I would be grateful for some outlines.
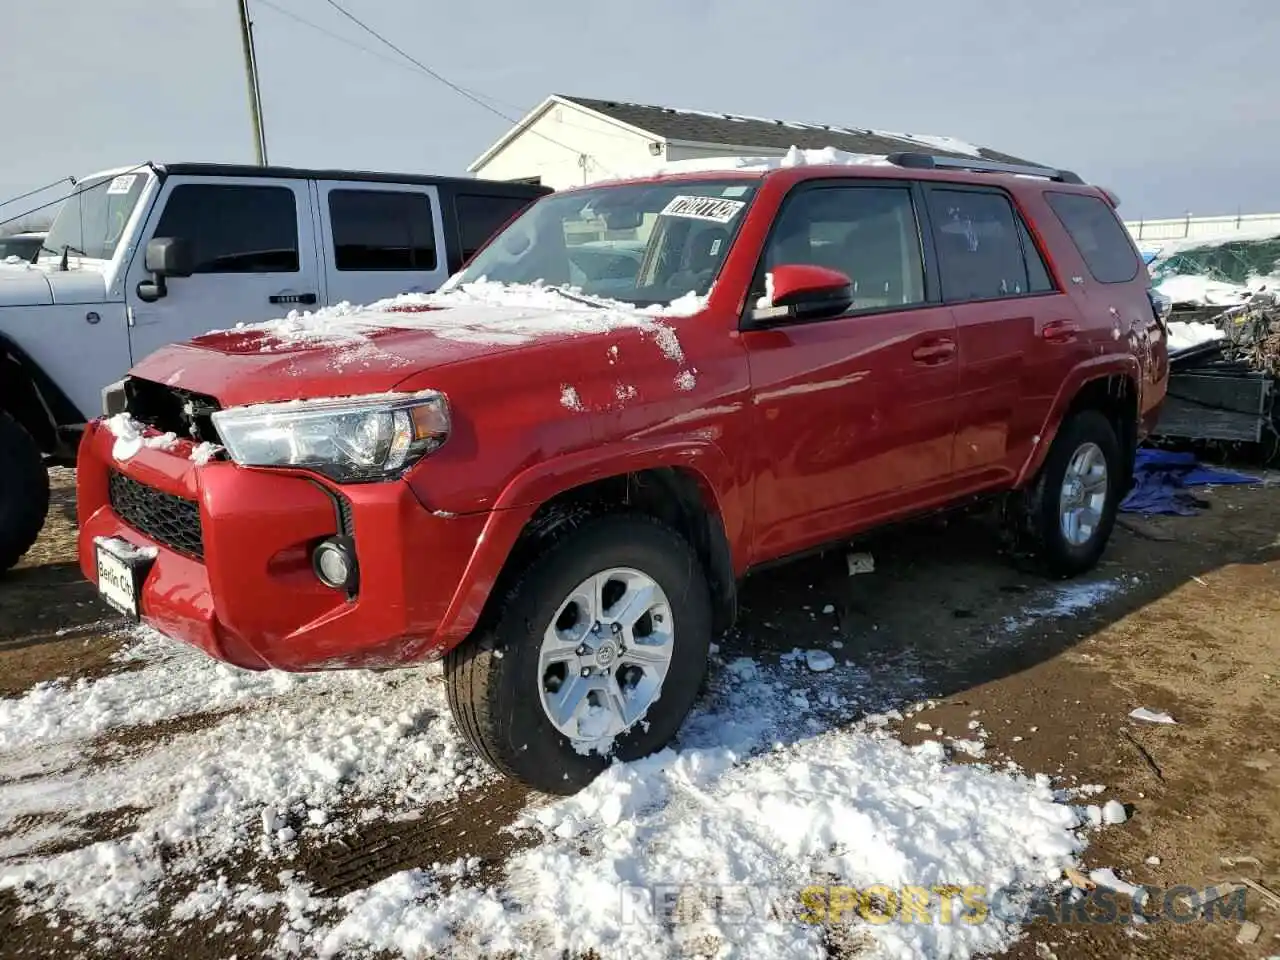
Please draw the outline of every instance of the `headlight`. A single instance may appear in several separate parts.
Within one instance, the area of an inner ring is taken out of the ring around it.
[[[239,407],[214,412],[213,421],[223,443],[233,460],[241,465],[305,467],[337,480],[355,482],[386,479],[396,475],[444,442],[450,431],[450,417],[446,398],[435,390],[412,394],[286,402]]]

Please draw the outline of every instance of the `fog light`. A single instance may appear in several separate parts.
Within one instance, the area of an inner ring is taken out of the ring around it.
[[[337,589],[343,589],[353,592],[357,586],[358,574],[356,560],[352,546],[347,538],[334,537],[326,540],[317,546],[313,554],[313,569],[319,580],[327,586]]]

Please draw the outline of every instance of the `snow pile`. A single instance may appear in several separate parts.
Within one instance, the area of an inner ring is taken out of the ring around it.
[[[1164,280],[1155,287],[1156,291],[1170,298],[1175,304],[1188,303],[1209,306],[1229,306],[1241,304],[1251,296],[1251,290],[1247,286],[1215,280],[1199,275],[1175,275]]]
[[[621,173],[612,173],[591,179],[593,183],[649,177],[724,171],[759,172],[791,167],[821,165],[860,166],[890,166],[885,155],[861,154],[844,151],[829,146],[821,149],[801,149],[793,146],[782,156],[720,156],[654,163],[637,167]]]
[[[688,316],[702,309],[706,301],[690,294],[666,306],[642,308],[623,302],[581,295],[579,291],[549,287],[541,284],[504,284],[482,278],[427,294],[405,294],[359,307],[346,302],[315,311],[292,311],[283,318],[258,323],[240,324],[229,330],[212,330],[208,335],[232,333],[261,335],[263,353],[280,347],[313,346],[350,346],[369,341],[375,333],[390,330],[423,330],[445,340],[494,345],[519,345],[541,337],[608,333],[623,328],[636,328],[653,334],[674,337],[674,331],[659,321],[661,316]]]
[[[876,136],[901,140],[905,141],[909,146],[924,147],[946,153],[960,154],[975,159],[982,159],[981,149],[968,142],[954,137],[877,131],[869,131]]]
[[[985,885],[988,898],[1009,898],[1004,913],[981,924],[940,923],[939,894],[929,892],[931,923],[869,922],[849,903],[830,926],[851,925],[884,956],[964,956],[1006,948],[1018,934],[1008,904],[1056,881],[1082,846],[1074,808],[1056,801],[1046,778],[1027,779],[949,763],[936,741],[912,748],[862,732],[834,732],[743,762],[728,750],[665,752],[637,763],[613,767],[584,792],[525,817],[544,837],[543,843],[510,859],[505,890],[456,887],[446,895],[424,870],[398,875],[343,901],[346,918],[321,936],[321,956],[357,947],[402,952],[443,941],[454,928],[476,952],[487,954],[522,946],[521,956],[584,955],[666,958],[699,946],[724,956],[822,957],[826,908],[841,906],[826,893],[831,887],[886,888]]]
[[[1168,325],[1168,351],[1173,352],[1184,350],[1209,341],[1225,338],[1225,332],[1216,325],[1212,323],[1177,321],[1171,321]]]

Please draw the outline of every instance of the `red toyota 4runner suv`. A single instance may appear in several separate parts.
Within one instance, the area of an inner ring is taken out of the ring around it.
[[[1018,532],[1058,576],[1090,569],[1104,549],[1130,478],[1135,446],[1157,415],[1168,379],[1164,316],[1110,194],[1064,171],[900,153],[877,165],[813,164],[617,181],[544,196],[503,229],[438,293],[225,330],[155,352],[104,394],[106,414],[85,431],[79,461],[80,565],[108,601],[166,634],[240,667],[303,670],[398,667],[443,657],[451,711],[464,734],[497,769],[548,792],[575,791],[614,758],[631,759],[659,749],[676,734],[704,679],[709,643],[735,620],[737,582],[753,568],[898,519],[1000,494]]]

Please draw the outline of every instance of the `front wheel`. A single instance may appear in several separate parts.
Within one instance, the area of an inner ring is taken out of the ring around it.
[[[50,499],[49,477],[41,452],[30,434],[8,414],[0,409],[0,574],[13,567],[35,542],[45,521]]]
[[[558,540],[533,562],[509,594],[494,623],[450,653],[444,666],[451,711],[464,736],[498,770],[547,793],[570,794],[589,783],[611,760],[633,760],[661,749],[675,734],[691,708],[705,674],[712,627],[709,587],[701,563],[690,545],[674,531],[648,517],[625,515],[591,519]]]
[[[1112,533],[1122,493],[1122,482],[1126,474],[1122,460],[1121,446],[1112,423],[1097,410],[1082,410],[1063,423],[1033,487],[1025,497],[1022,512],[1024,529],[1033,549],[1051,574],[1069,578],[1095,567]]]

